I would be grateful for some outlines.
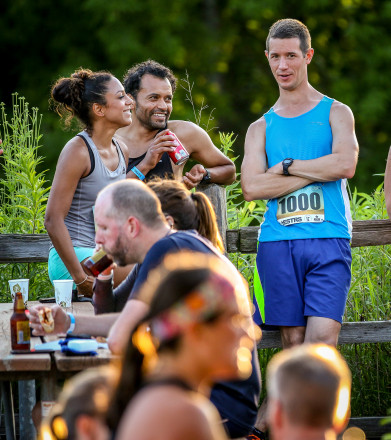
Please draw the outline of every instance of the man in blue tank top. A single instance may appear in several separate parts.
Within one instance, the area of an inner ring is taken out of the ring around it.
[[[173,106],[173,97],[176,87],[176,79],[170,69],[152,60],[148,60],[132,67],[126,74],[124,80],[125,91],[134,98],[135,106],[132,125],[125,130],[118,130],[117,135],[128,147],[129,155],[128,177],[144,180],[157,176],[164,178],[171,176],[181,181],[190,189],[195,187],[200,183],[231,184],[236,178],[234,163],[220,151],[213,143],[207,132],[192,122],[179,120],[169,121]],[[167,154],[175,149],[172,133],[174,133],[192,158],[198,162],[188,172],[183,173],[186,162],[176,165]]]
[[[358,146],[354,129],[354,119],[351,111],[346,105],[325,96],[313,88],[308,81],[307,68],[314,54],[308,29],[303,23],[292,19],[278,20],[270,29],[265,51],[271,70],[279,87],[279,98],[272,108],[248,128],[245,144],[245,152],[242,168],[242,187],[245,200],[269,199],[260,232],[257,259],[257,267],[263,289],[264,303],[260,308],[263,322],[267,325],[280,326],[283,348],[306,342],[322,342],[336,346],[351,278],[351,256],[349,242],[351,235],[351,218],[345,180],[354,176],[358,155]],[[260,411],[257,427],[263,430],[265,424]]]

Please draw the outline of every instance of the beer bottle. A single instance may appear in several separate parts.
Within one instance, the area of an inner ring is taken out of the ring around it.
[[[22,293],[18,291],[15,295],[14,306],[14,312],[10,319],[11,331],[11,342],[12,350],[30,350],[30,333],[29,320],[25,312],[25,308]]]
[[[113,262],[107,255],[105,251],[101,248],[94,254],[82,263],[84,269],[87,274],[97,277],[100,273],[109,267]]]

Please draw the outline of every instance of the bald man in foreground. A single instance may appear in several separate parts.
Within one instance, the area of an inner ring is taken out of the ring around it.
[[[267,390],[269,398],[267,417],[272,440],[335,440],[346,426],[350,413],[351,373],[345,361],[335,348],[322,344],[304,344],[281,352],[274,356],[267,368]]]

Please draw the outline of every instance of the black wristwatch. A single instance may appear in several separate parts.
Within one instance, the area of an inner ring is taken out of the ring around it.
[[[202,179],[201,182],[202,183],[207,184],[211,183],[211,177],[209,172],[205,167],[205,174]]]
[[[289,158],[287,158],[282,161],[283,170],[283,174],[287,176],[289,176],[290,175],[288,169],[292,164],[294,160],[295,159]]]

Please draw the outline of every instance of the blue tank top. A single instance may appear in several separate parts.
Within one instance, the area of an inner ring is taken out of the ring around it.
[[[346,189],[346,178],[331,182],[316,182],[296,191],[279,198],[269,199],[267,206],[267,210],[260,230],[259,241],[263,242],[298,239],[319,238],[351,238],[352,225],[349,201]],[[306,160],[315,159],[332,153],[332,132],[329,120],[331,106],[334,100],[324,96],[320,102],[311,110],[301,115],[291,118],[282,117],[276,114],[272,107],[264,116],[266,123],[266,152],[269,168],[287,158]]]

